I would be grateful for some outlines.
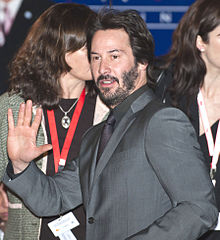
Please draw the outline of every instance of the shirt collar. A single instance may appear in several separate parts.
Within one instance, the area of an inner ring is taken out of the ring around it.
[[[131,105],[142,93],[146,91],[148,87],[146,83],[145,85],[141,87],[135,91],[130,95],[121,103],[112,110],[115,118],[116,120],[116,126],[122,118],[129,109]]]

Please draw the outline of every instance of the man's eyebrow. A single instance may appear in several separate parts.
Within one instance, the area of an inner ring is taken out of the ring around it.
[[[98,54],[98,53],[91,51],[90,54]]]
[[[123,51],[119,49],[114,49],[107,52],[111,53]]]
[[[124,50],[118,49],[115,49],[107,51],[109,53],[120,52],[124,52]],[[91,54],[99,54],[99,53],[92,51],[91,50]]]

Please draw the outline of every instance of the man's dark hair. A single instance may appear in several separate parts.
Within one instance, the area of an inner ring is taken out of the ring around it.
[[[90,62],[90,58],[92,38],[97,31],[102,30],[119,29],[123,29],[128,34],[131,46],[136,63],[148,63],[147,72],[147,77],[149,86],[154,86],[154,81],[152,73],[152,68],[154,57],[154,41],[152,36],[147,27],[145,22],[136,10],[130,10],[120,11],[113,9],[102,9],[98,14],[95,22],[91,26],[88,32],[87,36],[87,40],[88,56]]]

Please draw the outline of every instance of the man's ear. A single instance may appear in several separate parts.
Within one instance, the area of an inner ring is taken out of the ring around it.
[[[148,65],[148,63],[138,63],[138,66],[139,70],[144,71],[146,71],[146,69]]]
[[[71,61],[70,57],[71,53],[69,52],[68,51],[65,55],[65,60],[68,65],[70,65],[70,61]]]
[[[206,45],[203,41],[200,35],[197,35],[196,42],[196,46],[200,52],[204,52],[205,50],[205,45]]]

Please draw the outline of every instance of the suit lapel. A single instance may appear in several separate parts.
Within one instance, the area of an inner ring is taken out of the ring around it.
[[[155,97],[151,89],[148,88],[148,89],[143,93],[134,101],[125,115],[121,120],[116,128],[113,133],[100,158],[98,163],[96,167],[96,159],[98,147],[98,142],[96,145],[96,152],[95,156],[93,160],[92,167],[91,169],[93,173],[90,173],[90,183],[95,184],[97,179],[98,178],[110,159],[116,148],[120,142],[126,132],[135,119],[138,112],[144,108],[149,102],[155,98]]]
[[[99,143],[101,133],[104,123],[104,122],[94,127],[96,128],[95,132],[94,137],[92,137],[91,142],[89,145],[92,147],[90,148],[94,148],[93,155],[90,162],[88,162],[89,170],[89,177],[88,175],[89,181],[89,189],[91,189],[93,183],[96,167],[96,159]]]
[[[120,122],[116,129],[114,131],[111,137],[102,154],[97,165],[95,171],[94,180],[94,184],[96,180],[102,171],[105,167],[113,153],[114,153],[115,149],[118,145],[124,135],[126,131],[129,127],[133,121],[134,117],[134,115],[131,115],[133,111],[129,110],[129,113],[126,114]]]

